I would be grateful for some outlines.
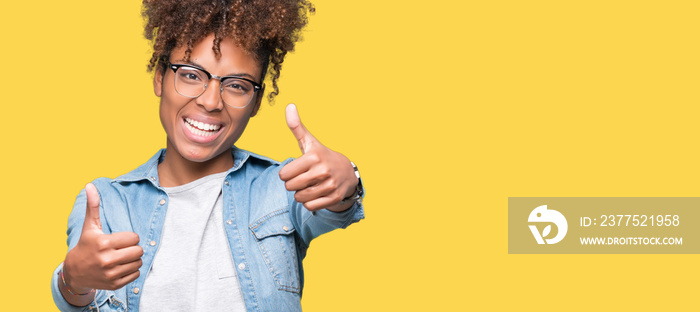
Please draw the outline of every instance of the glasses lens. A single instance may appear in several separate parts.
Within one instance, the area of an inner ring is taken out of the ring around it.
[[[229,105],[234,107],[241,108],[247,106],[252,98],[254,93],[254,88],[253,84],[247,81],[242,79],[232,78],[225,78],[222,82],[222,96],[225,103]]]
[[[208,76],[202,71],[198,69],[190,67],[185,66],[178,69],[175,76],[175,88],[178,93],[184,96],[191,97],[196,97],[202,94],[208,81]]]

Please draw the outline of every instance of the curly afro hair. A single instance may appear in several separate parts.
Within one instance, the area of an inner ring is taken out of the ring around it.
[[[262,79],[267,74],[271,75],[273,90],[268,96],[269,103],[273,103],[275,96],[280,93],[277,82],[285,55],[294,49],[295,44],[300,38],[301,31],[308,21],[307,16],[315,11],[313,5],[305,0],[196,0],[192,1],[170,0],[144,0],[142,14],[146,21],[144,37],[153,42],[153,52],[147,71],[151,71],[158,65],[163,73],[166,65],[162,60],[167,60],[175,47],[186,46],[185,60],[189,60],[193,46],[210,34],[215,34],[213,50],[216,56],[220,56],[219,44],[223,38],[232,38],[240,47],[253,55],[263,68]]]

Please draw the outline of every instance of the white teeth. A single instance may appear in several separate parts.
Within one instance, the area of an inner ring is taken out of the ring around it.
[[[209,124],[198,121],[193,120],[189,118],[186,118],[186,125],[191,126],[187,128],[189,128],[192,130],[202,130],[203,134],[199,134],[195,131],[193,131],[193,133],[204,136],[208,136],[212,134],[212,133],[207,131],[216,131],[220,129],[220,125],[217,125]]]
[[[188,129],[195,135],[207,137],[212,135],[220,129],[220,125],[214,125],[201,122],[193,120],[189,118],[185,118],[186,122],[185,124]]]
[[[216,132],[208,131],[204,131],[196,128],[190,124],[188,123],[186,123],[186,127],[195,135],[207,137],[212,135]]]

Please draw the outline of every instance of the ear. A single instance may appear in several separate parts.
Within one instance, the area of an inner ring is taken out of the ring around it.
[[[161,97],[162,92],[162,88],[164,73],[161,68],[160,64],[158,64],[155,72],[153,85],[154,83],[154,92],[156,96]]]
[[[250,117],[254,117],[257,113],[261,105],[262,99],[264,98],[265,84],[263,84],[260,91],[256,94],[257,97],[255,101],[255,106],[254,106],[252,111]]]

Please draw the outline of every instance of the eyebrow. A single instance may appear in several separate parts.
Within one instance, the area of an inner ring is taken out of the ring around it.
[[[254,81],[258,79],[253,76],[247,73],[243,72],[244,73],[235,73],[227,74],[220,77],[233,77],[231,76],[240,77],[246,77]],[[197,62],[187,61],[189,62],[181,61],[175,61],[181,64],[185,64],[192,65],[208,72],[202,65],[195,63]]]

